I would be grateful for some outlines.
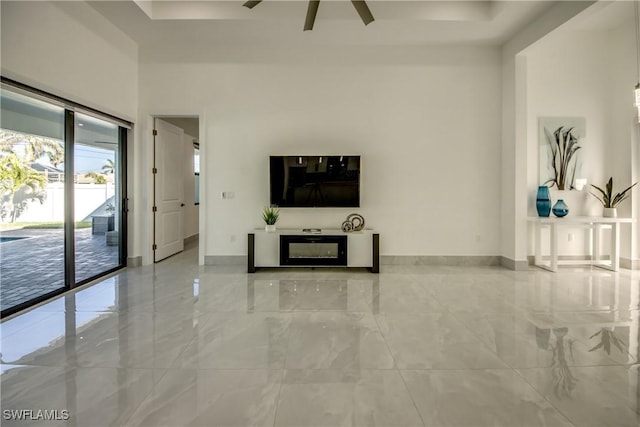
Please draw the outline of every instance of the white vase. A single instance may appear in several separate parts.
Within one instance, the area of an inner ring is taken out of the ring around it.
[[[616,218],[617,216],[617,208],[604,208],[603,211],[603,217],[608,218]]]
[[[265,231],[268,232],[275,232],[276,230],[276,226],[273,224],[269,224],[265,225]]]

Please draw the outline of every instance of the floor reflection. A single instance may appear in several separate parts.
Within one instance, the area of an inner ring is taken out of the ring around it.
[[[69,410],[70,420],[58,420],[54,425],[318,425],[532,425],[637,426],[640,422],[639,348],[640,322],[640,277],[634,272],[613,273],[587,270],[509,272],[498,268],[409,266],[384,270],[378,275],[363,272],[302,270],[246,274],[240,268],[197,266],[193,251],[150,267],[131,269],[2,322],[0,372],[2,409]],[[3,419],[3,425],[21,425],[17,420]]]
[[[299,311],[366,311],[375,314],[379,313],[379,281],[377,277],[366,279],[271,279],[266,280],[248,276],[247,281],[247,311],[280,311],[284,312]]]

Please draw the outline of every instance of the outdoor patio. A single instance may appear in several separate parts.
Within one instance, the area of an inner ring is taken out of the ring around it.
[[[64,231],[60,229],[20,229],[0,232],[0,237],[26,237],[22,239],[0,243],[0,308],[3,310],[64,287]],[[107,246],[105,234],[92,234],[91,228],[76,229],[76,283],[117,266],[118,262],[118,245]]]

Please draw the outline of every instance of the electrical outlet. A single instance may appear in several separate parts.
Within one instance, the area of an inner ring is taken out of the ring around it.
[[[568,233],[568,241],[571,242],[574,240],[574,237],[572,233]]]
[[[481,235],[476,235],[475,239],[476,241],[477,242],[481,242],[482,238],[481,239]]]
[[[230,241],[233,242],[237,241],[236,240],[236,235],[234,234],[233,233],[230,237]]]

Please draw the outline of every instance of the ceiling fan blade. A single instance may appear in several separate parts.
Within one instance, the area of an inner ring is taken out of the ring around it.
[[[260,3],[263,0],[249,0],[244,3],[243,6],[248,8],[251,9]]]
[[[369,8],[364,0],[351,0],[354,7],[361,18],[364,24],[367,25],[375,20]]]
[[[312,30],[314,25],[320,0],[310,0],[308,4],[308,8],[304,26],[304,31]]]

